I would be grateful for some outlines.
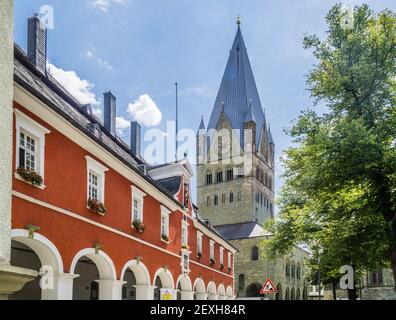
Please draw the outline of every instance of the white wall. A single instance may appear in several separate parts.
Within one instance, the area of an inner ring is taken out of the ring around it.
[[[9,264],[10,256],[11,204],[11,194],[12,182],[11,178],[12,164],[12,112],[13,90],[13,19],[13,0],[0,0],[0,33],[1,37],[0,54],[0,139],[1,143],[0,154],[0,264],[5,263]]]

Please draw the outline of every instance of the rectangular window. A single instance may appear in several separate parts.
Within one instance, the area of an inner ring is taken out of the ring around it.
[[[169,215],[170,211],[164,207],[162,205],[161,208],[161,237],[164,238],[164,237],[169,238]]]
[[[214,259],[214,241],[212,240],[210,240],[210,259]]]
[[[203,236],[202,234],[198,232],[197,235],[197,254],[201,254],[202,256],[202,244]]]
[[[104,203],[105,194],[104,190],[105,186],[105,173],[109,170],[100,163],[89,156],[86,156],[87,166],[87,195],[88,199],[92,199]]]
[[[231,252],[228,252],[228,260],[227,258],[228,269],[231,269],[231,261],[232,257]]]
[[[222,247],[220,247],[220,265],[223,265],[224,263],[224,248]]]
[[[33,172],[37,172],[37,160],[39,157],[38,140],[22,129],[20,133],[19,146],[19,166],[17,167],[23,168],[29,171]]]
[[[187,222],[183,220],[182,223],[182,235],[181,233],[182,237],[182,246],[188,246],[188,223],[185,223]]]
[[[207,185],[211,185],[213,181],[212,180],[212,173],[208,174],[206,176],[206,183]]]
[[[94,172],[90,171],[89,174],[89,198],[92,199],[100,201],[102,199],[99,199],[99,177]]]
[[[143,218],[144,198],[146,195],[145,193],[133,186],[132,187],[132,224],[135,222],[139,222],[143,223]]]
[[[51,133],[46,128],[17,109],[14,109],[15,116],[16,136],[16,168],[20,168],[38,174],[44,181],[44,162],[45,140],[45,135]],[[17,174],[16,178],[20,178]]]

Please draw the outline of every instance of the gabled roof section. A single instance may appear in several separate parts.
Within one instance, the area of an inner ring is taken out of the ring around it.
[[[256,222],[247,222],[243,223],[240,223],[224,225],[219,225],[214,227],[224,238],[228,240],[232,240],[250,238],[272,236],[272,233],[265,231],[261,225]]]
[[[243,132],[245,120],[250,106],[252,111],[252,115],[256,122],[257,127],[256,134],[256,141],[260,142],[260,133],[265,121],[265,115],[263,111],[256,84],[243,38],[239,24],[227,64],[211,116],[208,126],[208,130],[215,129],[223,109],[231,123],[232,129],[241,129],[241,144],[243,141]]]

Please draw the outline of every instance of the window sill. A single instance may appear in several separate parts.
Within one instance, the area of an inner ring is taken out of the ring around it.
[[[166,244],[169,245],[170,244],[170,240],[167,241],[161,238],[161,241]]]
[[[46,187],[44,184],[40,185],[35,185],[23,179],[19,174],[15,172],[14,174],[15,178],[31,186],[38,188],[45,191]]]

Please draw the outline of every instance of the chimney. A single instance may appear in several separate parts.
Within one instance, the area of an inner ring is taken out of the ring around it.
[[[116,136],[116,99],[114,95],[113,95],[110,90],[109,92],[104,93],[104,126],[107,130],[112,136]]]
[[[34,66],[44,74],[46,75],[47,48],[47,31],[46,27],[40,20],[37,13],[34,16],[28,19],[28,35],[27,52],[28,58]]]
[[[136,156],[140,157],[141,155],[141,127],[138,122],[134,121],[135,122],[131,122],[131,138],[130,145],[131,153]]]

